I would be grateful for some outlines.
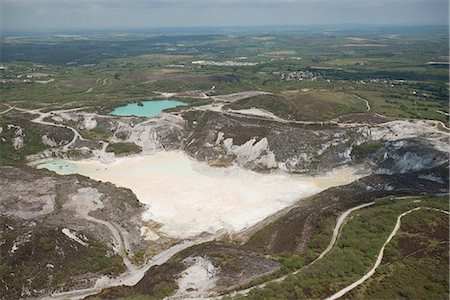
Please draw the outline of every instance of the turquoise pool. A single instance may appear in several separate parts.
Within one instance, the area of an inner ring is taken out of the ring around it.
[[[141,106],[137,103],[129,104],[115,108],[110,114],[117,116],[128,116],[149,117],[154,117],[160,114],[164,109],[173,108],[179,106],[184,106],[188,104],[180,101],[168,100],[157,100],[155,101],[146,101],[140,102]]]

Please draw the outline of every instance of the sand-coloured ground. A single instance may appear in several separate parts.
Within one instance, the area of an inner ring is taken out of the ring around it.
[[[284,173],[261,174],[235,166],[224,168],[214,168],[190,158],[182,152],[168,151],[150,155],[121,158],[109,164],[88,160],[75,162],[59,160],[39,166],[53,170],[61,174],[78,173],[98,180],[111,182],[119,186],[130,188],[141,202],[149,206],[143,216],[143,220],[152,220],[163,224],[159,232],[174,237],[186,238],[205,232],[213,233],[222,229],[235,232],[253,225],[270,215],[292,204],[299,199],[316,193],[329,187],[349,183],[360,177],[353,169],[346,168],[318,177],[309,177]]]

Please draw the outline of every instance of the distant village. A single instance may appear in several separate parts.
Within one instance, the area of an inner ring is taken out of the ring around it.
[[[316,74],[310,71],[297,71],[295,72],[272,72],[273,75],[278,76],[283,81],[295,81],[312,80],[317,80],[317,78]]]
[[[48,79],[48,77],[53,75],[51,74],[38,73],[32,73],[43,68],[39,65],[35,65],[28,70],[31,72],[30,74],[15,74],[15,72],[10,70],[9,71],[7,66],[2,65],[0,68],[0,75],[2,78],[0,78],[0,84],[27,84],[36,83],[45,84],[50,83],[56,81],[53,78]],[[38,80],[43,77],[49,80]],[[10,74],[6,74],[7,70]],[[5,79],[4,77],[9,77]]]
[[[246,62],[226,61],[222,62],[212,61],[199,60],[197,61],[192,61],[193,66],[194,65],[207,66],[254,66],[258,64],[254,62]]]

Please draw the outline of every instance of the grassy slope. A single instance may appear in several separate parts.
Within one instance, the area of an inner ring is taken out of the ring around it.
[[[429,206],[448,210],[448,203],[446,198],[425,197],[420,203],[409,200],[399,200],[393,201],[389,199],[380,201],[373,207],[356,212],[344,227],[336,245],[323,259],[294,276],[290,276],[280,284],[271,283],[262,289],[252,290],[246,299],[291,299],[322,298],[337,291],[358,279],[371,268],[382,245],[392,230],[398,215],[403,212],[418,206]],[[448,272],[441,268],[436,267],[433,277],[422,276],[420,284],[424,286],[432,286],[436,292],[444,291],[448,292]],[[414,270],[416,266],[412,265],[409,269],[403,270],[404,276],[398,279],[397,286],[411,284],[411,278],[415,276]],[[438,266],[446,256],[448,252],[448,247],[443,247],[447,249],[435,248],[440,254],[431,256],[428,262],[433,266]],[[429,218],[448,223],[448,216],[439,213],[423,211],[425,215],[434,215]],[[425,231],[424,236],[427,242],[434,239]],[[420,291],[426,295],[436,295],[431,292],[427,293],[425,288]],[[411,215],[414,221],[415,215]]]
[[[309,93],[300,93],[272,95],[264,95],[238,101],[227,106],[233,109],[244,109],[254,107],[259,107],[268,110],[281,117],[289,119],[308,121],[323,121],[332,119],[339,116],[351,113],[366,111],[366,107],[363,102],[350,94],[339,92],[313,92]]]
[[[405,92],[401,93],[396,92],[374,91],[357,91],[356,94],[369,102],[374,112],[380,113],[380,114],[393,117],[408,118],[433,119],[440,120],[447,123],[448,118],[443,115],[436,112],[437,110],[448,111],[448,104],[442,101],[429,100],[424,97],[411,95]]]
[[[352,298],[359,299],[391,299],[400,297],[410,299],[444,299],[448,293],[448,280],[449,276],[448,265],[448,238],[449,234],[448,217],[441,213],[419,210],[413,214],[405,216],[402,220],[402,225],[400,230],[386,249],[386,254],[381,265],[375,275],[351,293]]]

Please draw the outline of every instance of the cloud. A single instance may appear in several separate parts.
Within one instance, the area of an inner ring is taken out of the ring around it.
[[[144,8],[153,9],[161,8],[192,7],[256,7],[293,6],[317,4],[333,6],[344,5],[373,6],[380,6],[396,4],[403,4],[408,5],[420,3],[435,3],[439,2],[444,3],[448,1],[444,0],[213,0],[215,1],[207,0],[133,0],[129,1],[119,0],[0,0],[0,4],[8,6],[46,6],[53,7],[80,8],[93,6],[107,8],[133,8],[140,9]]]
[[[156,27],[164,26],[241,25],[304,24],[361,23],[374,23],[389,24],[406,23],[410,24],[423,23],[446,23],[448,19],[448,0],[127,0],[0,0],[2,11],[2,27],[90,27],[133,26]]]

